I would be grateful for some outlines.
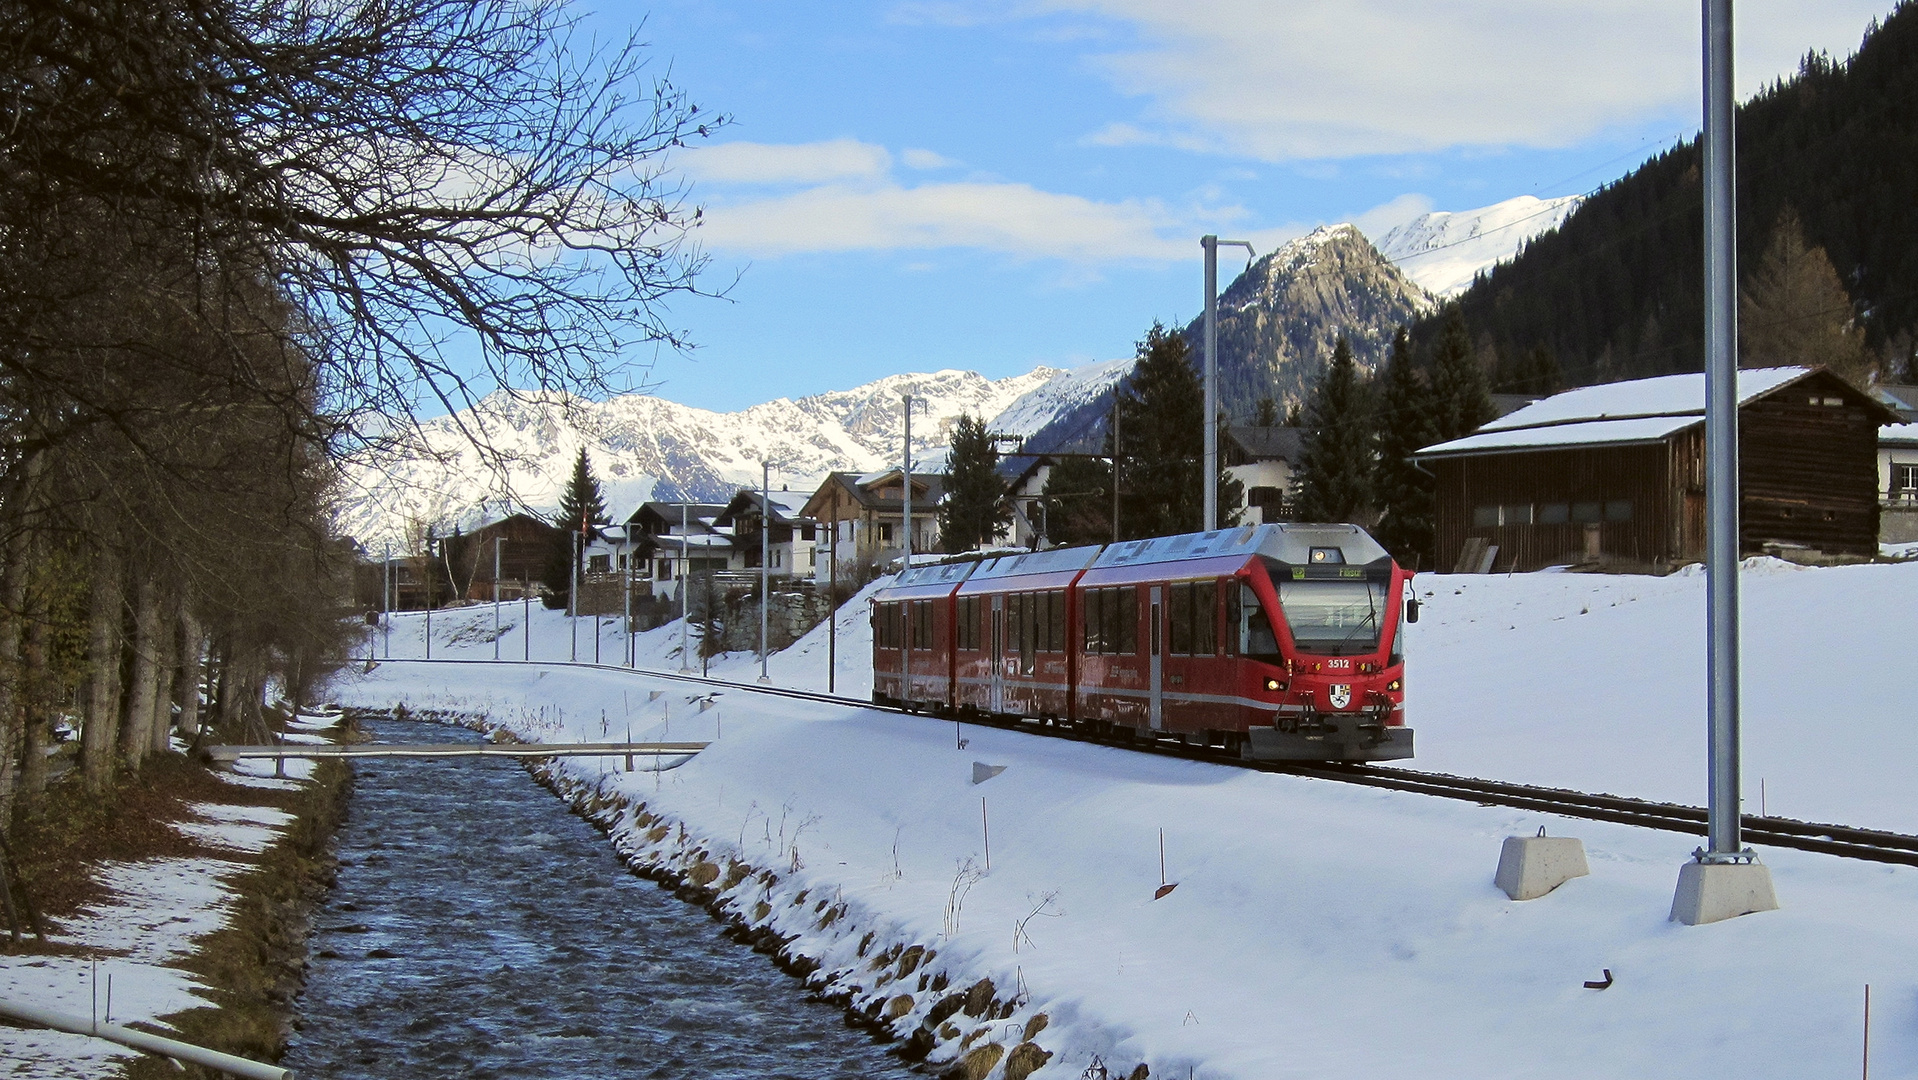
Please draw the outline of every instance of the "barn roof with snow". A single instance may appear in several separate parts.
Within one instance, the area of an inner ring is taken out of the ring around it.
[[[1434,478],[1435,564],[1440,570],[1533,569],[1549,565],[1590,564],[1668,570],[1702,555],[1705,529],[1705,380],[1702,374],[1679,374],[1576,389],[1548,397],[1491,421],[1465,437],[1425,447],[1414,456]],[[1877,550],[1879,428],[1900,420],[1890,407],[1825,369],[1800,366],[1741,370],[1737,376],[1741,551],[1809,549],[1830,556],[1868,556]]]
[[[1567,449],[1586,446],[1656,443],[1705,420],[1705,383],[1703,373],[1687,373],[1579,388],[1548,397],[1481,426],[1474,434],[1420,449],[1419,458],[1449,457],[1530,449]],[[1779,367],[1738,371],[1738,401],[1741,406],[1813,374],[1812,367]]]

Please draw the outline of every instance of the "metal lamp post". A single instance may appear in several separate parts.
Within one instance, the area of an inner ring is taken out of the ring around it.
[[[904,535],[904,570],[911,570],[914,544],[913,535],[911,460],[911,432],[912,394],[903,394],[904,428],[902,451],[902,503]]]
[[[1670,918],[1694,925],[1778,907],[1768,871],[1742,843],[1740,826],[1738,581],[1740,548],[1737,407],[1736,245],[1731,0],[1703,0],[1704,126],[1701,142],[1704,195],[1707,504],[1708,842],[1682,870]]]
[[[679,564],[678,587],[681,611],[682,633],[682,662],[679,670],[683,674],[689,674],[692,670],[690,664],[690,625],[688,592],[690,581],[690,555],[689,504],[682,502],[681,558]]]
[[[758,682],[769,683],[768,615],[770,604],[769,579],[769,546],[771,508],[769,487],[770,467],[769,461],[762,459],[762,489],[761,546],[760,647],[761,673]]]
[[[1218,529],[1218,433],[1217,352],[1217,255],[1219,246],[1236,246],[1246,248],[1249,257],[1257,257],[1249,241],[1221,240],[1215,235],[1207,234],[1201,238],[1204,260],[1205,296],[1203,321],[1204,415],[1203,489],[1204,493],[1202,530],[1209,532]]]

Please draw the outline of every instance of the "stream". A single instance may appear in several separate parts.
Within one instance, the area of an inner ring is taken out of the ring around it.
[[[521,1077],[563,1080],[594,1078],[903,1078],[917,1076],[864,1033],[846,1026],[841,1008],[809,999],[803,985],[729,937],[713,917],[624,868],[606,839],[510,760],[464,759],[360,759],[345,823],[336,836],[339,879],[315,915],[307,987],[297,1009],[299,1029],[283,1062],[304,1077],[343,1080]],[[376,719],[362,724],[381,742],[479,741],[476,733],[437,724]]]

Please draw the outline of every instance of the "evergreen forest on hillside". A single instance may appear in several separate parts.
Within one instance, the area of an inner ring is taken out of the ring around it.
[[[1850,299],[1850,310],[1824,312],[1836,322],[1854,321],[1882,377],[1904,377],[1918,336],[1918,5],[1907,0],[1868,32],[1857,54],[1842,63],[1816,52],[1805,57],[1797,75],[1770,87],[1737,110],[1739,265],[1747,286],[1778,232],[1796,218],[1813,250],[1822,249]],[[1499,390],[1529,390],[1523,358],[1548,349],[1571,385],[1702,370],[1702,206],[1698,142],[1694,139],[1666,151],[1588,198],[1560,229],[1533,240],[1519,257],[1481,277],[1458,301],[1480,351],[1500,371]],[[1414,341],[1427,348],[1438,338],[1442,320],[1434,314],[1414,329]],[[1773,321],[1805,319],[1802,311]]]

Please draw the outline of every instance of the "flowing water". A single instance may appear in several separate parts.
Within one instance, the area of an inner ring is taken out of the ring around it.
[[[428,1080],[439,1078],[807,1078],[903,1078],[915,1075],[864,1034],[845,1026],[841,1009],[808,999],[802,985],[730,938],[709,915],[623,868],[606,839],[509,760],[364,759],[358,762],[349,818],[338,833],[339,881],[315,916],[311,966],[299,1016],[301,1029],[283,1063],[305,1077]],[[469,732],[431,724],[376,719],[367,726],[380,742],[441,742],[479,738]]]

